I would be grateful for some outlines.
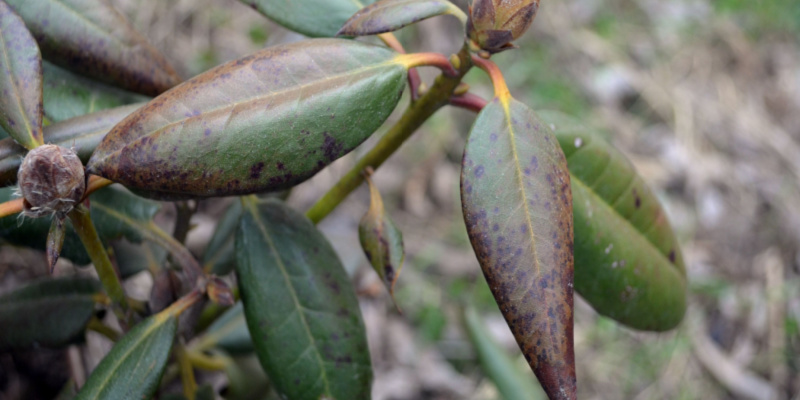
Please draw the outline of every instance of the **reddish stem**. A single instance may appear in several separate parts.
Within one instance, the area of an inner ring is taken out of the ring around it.
[[[472,93],[465,93],[464,95],[458,96],[454,96],[450,98],[450,104],[456,107],[462,108],[477,113],[481,111],[488,103],[486,100]]]
[[[493,62],[474,55],[473,54],[472,60],[475,65],[486,72],[490,77],[493,83],[496,97],[502,100],[508,99],[510,96],[510,92],[501,71],[497,65]]]

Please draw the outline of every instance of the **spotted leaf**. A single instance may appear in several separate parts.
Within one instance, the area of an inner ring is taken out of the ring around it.
[[[210,70],[158,97],[114,128],[98,147],[88,164],[89,172],[121,183],[142,193],[180,197],[209,197],[281,190],[298,184],[360,144],[382,124],[396,106],[403,90],[411,56],[397,54],[385,48],[348,40],[318,39],[270,48]]]
[[[566,160],[554,136],[531,109],[507,96],[494,98],[479,114],[471,130],[463,158],[461,180],[462,209],[471,242],[496,301],[528,362],[551,399],[576,399],[576,381],[573,344],[573,264],[572,199]]]

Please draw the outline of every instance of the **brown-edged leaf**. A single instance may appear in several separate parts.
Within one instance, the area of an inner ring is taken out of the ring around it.
[[[381,195],[369,176],[365,178],[369,186],[371,199],[369,210],[362,218],[359,225],[359,236],[362,248],[367,258],[379,276],[394,300],[394,288],[402,268],[405,255],[403,243],[402,234],[385,210]]]
[[[404,27],[432,17],[449,14],[455,16],[466,24],[467,17],[463,11],[448,0],[380,0],[364,8],[351,17],[338,32],[336,36],[361,36],[374,35],[398,30]]]
[[[302,182],[364,141],[386,120],[400,99],[411,58],[381,47],[341,39],[317,39],[269,48],[211,70],[158,97],[127,118],[110,132],[98,147],[88,164],[89,171],[154,197],[208,197],[281,190]]]
[[[106,0],[6,0],[9,5],[21,16],[38,42],[44,58],[62,67],[95,79],[101,80],[138,93],[154,96],[178,84],[181,80],[164,56],[159,52],[139,33],[134,29],[127,19]]]
[[[573,342],[573,264],[572,199],[566,160],[555,138],[529,107],[506,96],[493,99],[479,114],[473,126],[466,146],[462,164],[461,187],[463,213],[471,242],[493,294],[523,353],[551,399],[576,399],[576,381]]]
[[[43,114],[42,103],[42,62],[40,52],[33,37],[26,27],[23,21],[6,2],[0,0],[0,124],[11,137],[24,147],[30,149],[43,144],[42,125]]]

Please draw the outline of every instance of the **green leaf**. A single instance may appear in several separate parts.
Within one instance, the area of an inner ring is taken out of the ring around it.
[[[371,178],[367,177],[371,198],[370,207],[368,211],[362,218],[359,225],[359,236],[362,248],[367,258],[394,299],[394,287],[401,271],[405,255],[402,234],[385,210],[380,193]]]
[[[535,378],[528,373],[524,374],[506,352],[492,337],[485,324],[474,308],[469,308],[464,311],[463,319],[467,334],[475,350],[484,374],[493,381],[503,400],[537,400],[546,398],[540,386],[536,384]]]
[[[154,96],[178,84],[181,80],[164,56],[149,44],[145,38],[106,0],[5,0],[20,15],[36,38],[44,58],[71,71],[142,94]]]
[[[203,261],[204,269],[216,275],[220,276],[229,274],[233,269],[235,265],[235,260],[234,245],[235,233],[238,228],[242,210],[241,202],[237,200],[232,203],[219,221],[215,231],[208,245],[204,254]]]
[[[88,171],[147,193],[175,195],[186,197],[208,197],[281,190],[302,182],[364,141],[386,120],[400,99],[412,56],[399,55],[385,48],[348,40],[318,39],[269,48],[208,71],[155,99],[114,128],[98,147],[88,164]]]
[[[105,357],[91,374],[75,400],[134,400],[149,399],[155,392],[168,361],[177,328],[178,315],[170,308],[139,323],[119,341]]]
[[[96,280],[81,278],[61,278],[57,279],[46,279],[31,283],[12,292],[0,296],[0,333],[0,351],[11,349],[28,348],[37,346],[60,347],[82,339],[85,328],[94,313],[95,303],[93,296],[100,292],[100,285]]]
[[[374,0],[294,0],[290,1],[280,0],[240,0],[274,21],[289,29],[311,37],[333,37],[348,19],[365,6],[374,2]]]
[[[298,400],[327,398],[336,399],[366,399],[370,397],[372,373],[364,326],[355,294],[347,275],[334,250],[324,237],[307,218],[278,201],[268,200],[261,204],[250,198],[244,205],[244,212],[236,239],[237,271],[246,319],[259,359],[274,385],[284,397]]]
[[[54,124],[44,128],[44,138],[47,143],[61,145],[59,146],[74,148],[83,162],[87,162],[96,147],[111,128],[136,109],[142,106],[142,104],[135,104],[93,113]],[[18,169],[27,150],[9,138],[0,140],[0,186],[6,186],[16,183]]]
[[[463,11],[448,0],[380,0],[375,3],[362,9],[350,18],[338,32],[337,35],[352,36],[366,36],[395,31],[407,26],[432,17],[449,14],[458,18],[462,23],[466,24],[467,18]]]
[[[672,329],[681,321],[686,309],[686,281],[684,264],[678,243],[665,214],[657,199],[623,154],[574,119],[558,112],[540,112],[542,119],[552,126],[560,144],[566,155],[572,176],[575,230],[575,289],[600,313],[636,329],[660,331]]]
[[[111,186],[95,192],[91,198],[91,207],[92,219],[101,238],[107,241],[124,237],[132,242],[139,243],[145,238],[150,239],[154,242],[164,245],[155,235],[148,231],[152,219],[160,208],[160,204],[133,195],[123,188],[116,186]],[[19,220],[17,216],[11,216],[0,219],[0,238],[10,243],[46,251],[46,240],[50,226],[50,219],[46,218]],[[90,260],[82,244],[72,228],[71,222],[65,220],[67,234],[65,238],[61,256],[81,265],[89,264]],[[12,199],[12,189],[3,187],[0,191],[0,202]]]
[[[26,27],[22,19],[4,2],[0,0],[0,126],[20,144],[26,148],[31,149],[43,144],[42,127],[43,114],[42,107],[42,62],[40,52],[33,37]]]
[[[204,350],[213,347],[218,347],[233,355],[243,355],[252,353],[254,349],[253,343],[246,323],[243,304],[239,302],[227,310],[216,320],[210,325],[203,336],[200,340],[198,347]]]
[[[52,122],[59,122],[98,111],[136,103],[149,101],[148,97],[122,90],[72,73],[47,62],[43,62],[44,75],[43,93],[44,109],[45,114]]]
[[[140,244],[136,244],[125,241],[118,241],[112,244],[114,259],[119,270],[120,275],[123,280],[146,270],[153,272],[153,276],[164,266],[167,259],[168,252],[161,246],[152,242],[147,242]]]
[[[551,399],[574,399],[576,395],[576,381],[573,346],[573,301],[572,210],[570,186],[567,164],[555,138],[529,107],[508,97],[494,99],[478,115],[467,142],[462,164],[461,187],[463,213],[471,242],[496,301],[527,360]]]

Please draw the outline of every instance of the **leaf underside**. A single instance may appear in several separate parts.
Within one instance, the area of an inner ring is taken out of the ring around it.
[[[395,31],[407,26],[432,17],[448,14],[459,16],[464,14],[461,10],[448,0],[382,0],[364,8],[350,18],[338,32],[337,35],[352,36],[366,36]]]
[[[575,230],[575,288],[598,312],[635,329],[662,331],[672,329],[681,321],[686,309],[686,282],[684,262],[677,241],[659,201],[623,154],[574,119],[558,112],[544,111],[538,114],[552,128],[567,158],[572,178]]]
[[[554,399],[575,399],[576,385],[573,343],[573,263],[572,210],[570,184],[566,161],[552,133],[527,106],[509,98],[495,98],[479,114],[470,133],[462,162],[461,189],[463,213],[471,242],[496,301],[528,362],[550,397]]]
[[[389,49],[348,40],[318,39],[270,48],[206,72],[155,99],[114,128],[98,147],[88,164],[88,171],[118,182],[143,194],[191,197],[209,197],[281,190],[298,184],[360,144],[384,122],[399,101],[404,86],[407,69],[403,59]]]
[[[255,200],[247,199],[236,240],[237,271],[247,324],[260,362],[279,392],[287,398],[316,400],[321,398],[342,399],[366,399],[370,397],[372,373],[364,326],[355,292],[341,263],[329,243],[307,218],[278,201],[270,199],[258,205]]]

